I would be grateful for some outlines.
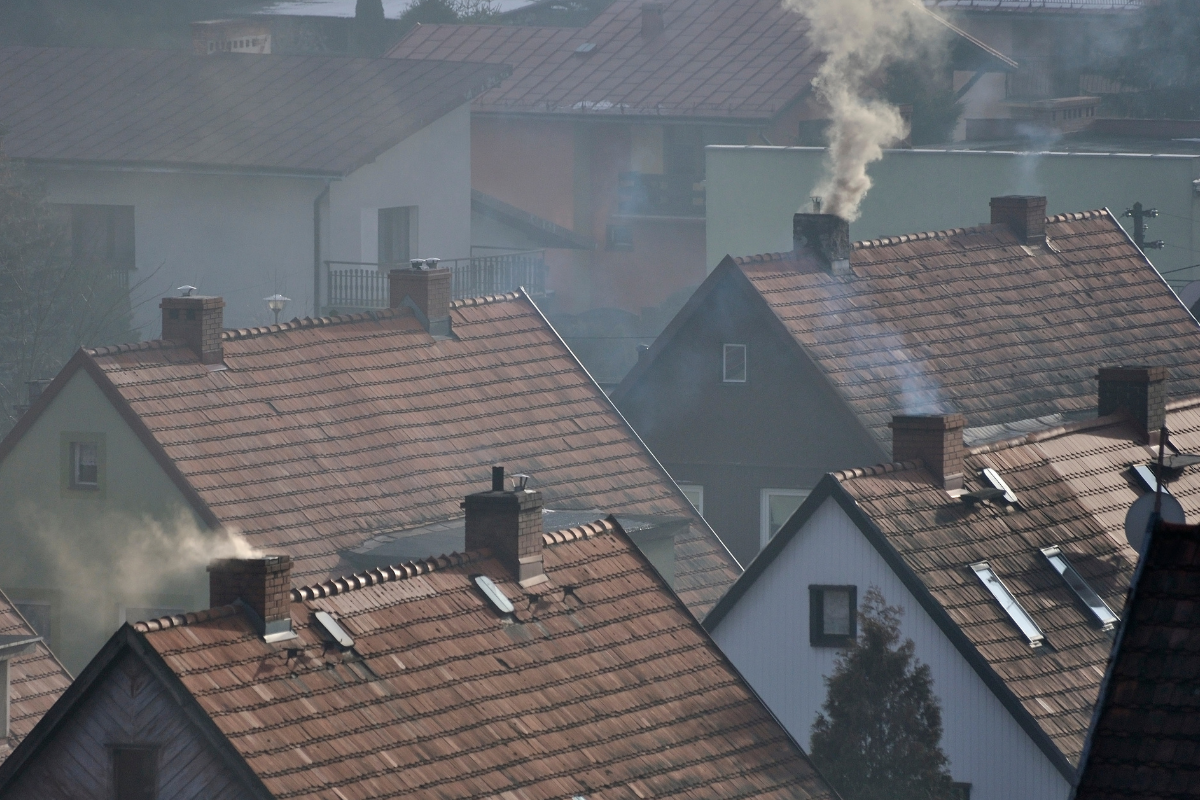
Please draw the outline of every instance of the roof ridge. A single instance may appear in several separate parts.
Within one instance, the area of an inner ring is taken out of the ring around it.
[[[472,306],[478,306],[521,299],[522,295],[521,291],[516,291],[501,294],[487,295],[477,297],[460,299],[451,301],[450,308],[454,309]]]
[[[223,330],[221,336],[223,341],[241,340],[299,329],[377,320],[381,317],[390,318],[411,314],[406,308],[382,308],[349,314],[333,315],[314,318],[310,317],[295,318],[291,321],[264,326]]]
[[[84,352],[93,357],[118,354],[119,353],[158,349],[171,349],[188,346],[183,340],[156,339],[133,342],[87,348],[82,348]]]
[[[230,604],[194,612],[189,612],[182,614],[166,616],[154,619],[135,622],[132,627],[139,632],[144,633],[176,627],[182,627],[199,622],[227,617],[240,613],[236,606]]]
[[[863,477],[868,477],[919,468],[924,465],[918,460],[883,463],[861,468],[854,468],[830,473],[838,482]]]
[[[1131,419],[1127,412],[1120,411],[1108,415],[1065,423],[1061,425],[967,448],[966,455],[980,455],[1044,441],[1069,434],[1091,429],[1105,427]],[[1200,397],[1195,401],[1200,404]]]
[[[1051,223],[1083,220],[1104,217],[1107,213],[1102,209],[1097,210],[1088,210],[1080,212],[1067,212],[1046,217],[1046,222]]]
[[[1200,406],[1200,395],[1191,397],[1181,398],[1170,400],[1166,403],[1165,409],[1167,412],[1184,410]]]

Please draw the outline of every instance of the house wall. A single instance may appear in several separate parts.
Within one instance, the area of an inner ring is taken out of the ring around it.
[[[979,224],[990,219],[989,198],[1006,194],[1046,194],[1049,214],[1109,207],[1118,216],[1136,201],[1159,210],[1159,217],[1150,221],[1147,239],[1164,239],[1169,246],[1146,254],[1163,273],[1197,264],[1195,251],[1200,249],[1200,202],[1193,181],[1200,177],[1200,156],[1112,154],[1028,154],[974,151],[918,150],[890,150],[868,170],[874,184],[862,206],[862,216],[850,225],[853,240]],[[824,155],[823,148],[709,147],[707,151],[707,264],[710,272],[726,254],[743,255],[792,249],[791,214],[809,204],[810,191],[820,177]],[[1199,267],[1164,275],[1176,289],[1200,277]],[[1131,233],[1132,219],[1120,219]]]
[[[800,357],[766,316],[771,313],[739,274],[726,274],[697,310],[671,338],[638,383],[615,397],[620,410],[677,482],[704,486],[704,516],[741,563],[747,564],[759,551],[760,489],[811,489],[827,471],[883,461],[886,457],[810,362]],[[723,343],[747,343],[748,382],[737,384],[722,382]]]
[[[134,655],[126,654],[110,667],[55,735],[34,755],[21,776],[11,784],[4,796],[18,800],[110,800],[115,797],[112,748],[123,744],[156,747],[157,781],[151,796],[176,800],[248,800],[255,795],[243,788],[218,757],[212,746],[202,738],[166,689]]]
[[[902,636],[914,640],[916,658],[930,667],[934,691],[942,705],[943,745],[954,781],[971,783],[971,800],[1066,800],[1071,787],[951,643],[833,498],[826,500],[719,623],[712,636],[783,725],[806,748],[810,747],[812,724],[826,697],[824,678],[834,672],[837,649],[809,645],[809,586],[815,584],[856,585],[860,602],[869,587],[879,588],[889,604],[903,607]]]
[[[50,646],[73,674],[77,674],[119,625],[121,606],[197,609],[208,607],[207,581],[202,567],[210,557],[211,539],[181,494],[90,377],[82,370],[77,371],[0,465],[0,573],[0,585],[13,601],[51,602]],[[100,491],[65,489],[64,442],[72,433],[103,436]]]

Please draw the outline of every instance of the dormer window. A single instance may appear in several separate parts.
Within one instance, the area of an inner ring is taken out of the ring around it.
[[[742,344],[724,343],[723,348],[723,383],[745,383],[747,379],[747,345]]]

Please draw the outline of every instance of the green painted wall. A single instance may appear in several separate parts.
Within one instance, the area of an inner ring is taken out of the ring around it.
[[[207,582],[204,569],[213,541],[178,490],[86,372],[79,369],[0,465],[0,586],[15,601],[51,602],[51,647],[75,675],[119,625],[122,608],[206,608]],[[103,442],[98,490],[67,488],[69,442],[75,438]]]
[[[1200,199],[1193,181],[1200,177],[1200,156],[1066,153],[1025,154],[1006,152],[926,150],[890,150],[868,170],[875,184],[862,205],[862,217],[851,225],[851,238],[856,240],[973,225],[990,220],[989,198],[1006,194],[1045,194],[1050,214],[1108,207],[1118,215],[1136,201],[1159,209],[1161,216],[1151,221],[1147,239],[1164,239],[1168,246],[1147,255],[1176,289],[1200,277],[1200,268],[1175,272],[1200,262]],[[726,254],[740,255],[791,250],[791,215],[802,207],[808,211],[810,193],[822,172],[824,148],[740,147],[710,146],[707,150],[707,267],[711,271]],[[1121,220],[1131,232],[1132,220]]]

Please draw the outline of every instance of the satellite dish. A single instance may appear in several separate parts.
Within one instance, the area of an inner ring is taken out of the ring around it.
[[[1125,518],[1125,533],[1129,545],[1141,555],[1143,555],[1151,517],[1155,506],[1155,493],[1147,493],[1132,504]],[[1185,523],[1185,512],[1178,500],[1165,491],[1161,496],[1161,517],[1163,521],[1179,524]]]
[[[1177,295],[1184,306],[1190,310],[1200,299],[1200,281],[1192,281],[1178,291]]]

